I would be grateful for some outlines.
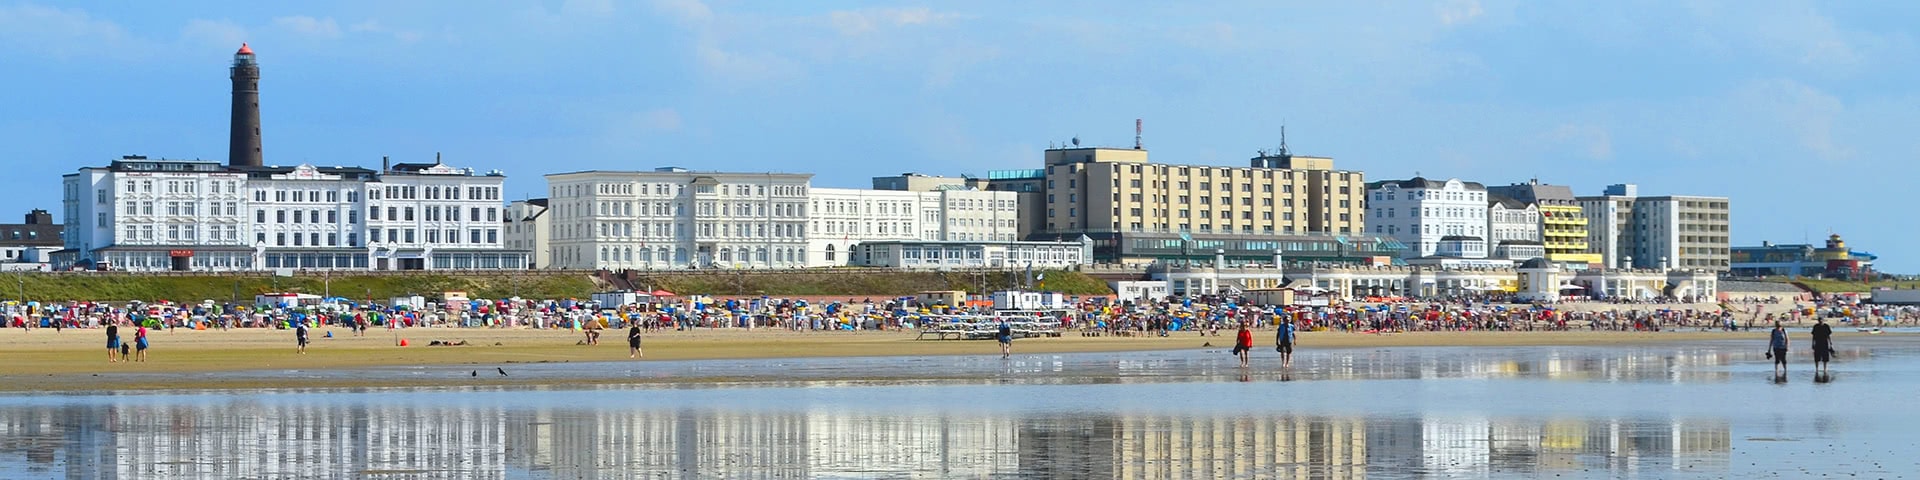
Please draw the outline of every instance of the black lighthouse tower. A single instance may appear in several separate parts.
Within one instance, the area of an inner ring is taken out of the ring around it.
[[[229,166],[262,166],[262,156],[261,123],[259,109],[259,92],[258,85],[260,74],[253,52],[246,43],[235,54],[231,69],[232,97],[229,162]]]

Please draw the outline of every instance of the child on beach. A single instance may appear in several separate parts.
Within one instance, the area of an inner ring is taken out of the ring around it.
[[[119,353],[120,357],[119,362],[130,362],[131,347],[130,343],[121,341],[120,337],[116,337],[114,343],[118,344]]]

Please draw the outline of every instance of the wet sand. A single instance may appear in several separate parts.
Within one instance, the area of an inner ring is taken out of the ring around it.
[[[234,388],[435,386],[485,384],[518,385],[554,384],[557,380],[493,375],[476,378],[434,379],[333,377],[325,378],[225,377],[203,373],[245,371],[314,371],[417,366],[467,366],[486,370],[519,364],[634,362],[675,360],[766,359],[834,357],[991,355],[999,352],[994,342],[916,340],[917,332],[794,332],[767,330],[708,330],[655,332],[644,337],[645,359],[629,360],[623,330],[608,330],[595,346],[578,345],[582,334],[555,330],[415,328],[396,331],[372,330],[364,337],[351,337],[345,329],[315,329],[307,355],[296,354],[291,331],[261,329],[152,331],[148,363],[108,363],[104,355],[103,330],[0,330],[0,391],[72,391]],[[1331,332],[1302,332],[1299,349],[1423,346],[1621,345],[1673,342],[1706,342],[1736,339],[1764,342],[1764,332],[1667,332],[1642,333],[1578,332],[1423,332],[1380,335]],[[1071,331],[1061,338],[1017,339],[1014,352],[1024,354],[1222,349],[1231,345],[1231,330],[1216,337],[1185,333],[1162,337],[1082,337]],[[629,379],[570,379],[566,383],[635,383]],[[443,347],[425,346],[433,340],[469,342],[469,346]],[[1272,331],[1256,332],[1256,344],[1270,344]],[[397,347],[398,338],[406,338],[411,346]]]
[[[0,478],[795,478],[1821,478],[1912,478],[1920,462],[1904,452],[1920,412],[1900,407],[1920,383],[1920,344],[1913,336],[1883,335],[1840,342],[1833,377],[1815,377],[1797,352],[1788,377],[1776,377],[1750,341],[1648,342],[1634,345],[1318,348],[1302,351],[1294,369],[1276,369],[1270,352],[1247,370],[1219,349],[1053,354],[811,358],[508,365],[515,377],[750,377],[745,381],[640,385],[479,386],[377,389],[286,389],[122,394],[0,395]],[[245,379],[273,373],[302,378],[467,376],[469,368],[443,365],[360,369],[208,372],[196,376]]]

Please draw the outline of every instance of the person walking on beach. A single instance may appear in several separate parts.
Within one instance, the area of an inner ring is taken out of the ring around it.
[[[641,334],[641,328],[638,322],[630,325],[628,338],[630,349],[630,359],[643,357]]]
[[[1276,335],[1276,351],[1280,354],[1283,368],[1290,368],[1296,338],[1295,331],[1295,325],[1290,321],[1283,321],[1278,327]]]
[[[1010,325],[1003,319],[998,328],[997,339],[1002,350],[1003,359],[1010,358],[1011,351],[1012,333]]]
[[[1788,336],[1782,325],[1776,321],[1770,334],[1769,351],[1767,355],[1772,359],[1774,363],[1776,376],[1784,375],[1786,371],[1786,357],[1790,344]]]
[[[146,351],[149,345],[147,338],[147,330],[145,326],[138,326],[136,332],[136,337],[135,341],[136,353],[135,362],[146,362]]]
[[[1252,334],[1244,323],[1240,325],[1237,332],[1235,345],[1231,352],[1238,357],[1240,367],[1244,369],[1249,367],[1250,357],[1250,353],[1252,342]]]
[[[1812,329],[1812,342],[1816,374],[1824,374],[1828,372],[1828,364],[1833,350],[1832,341],[1832,329],[1821,317]]]
[[[118,334],[118,330],[117,325],[109,324],[106,329],[107,344],[109,363],[116,363],[116,355],[120,349],[120,338]]]
[[[297,353],[304,354],[310,341],[308,328],[305,321],[297,321],[295,329],[297,346]]]

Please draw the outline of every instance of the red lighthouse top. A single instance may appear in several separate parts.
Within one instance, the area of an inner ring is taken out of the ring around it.
[[[243,43],[242,47],[235,53],[241,55],[250,55],[254,53],[250,48],[247,43]]]

